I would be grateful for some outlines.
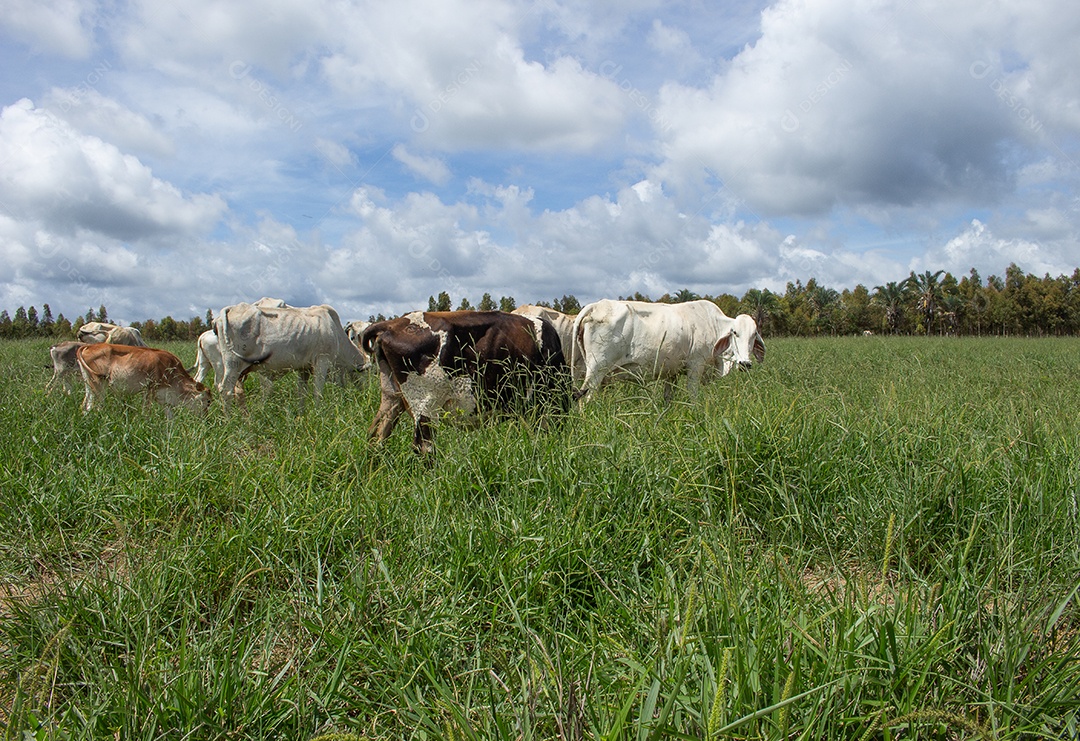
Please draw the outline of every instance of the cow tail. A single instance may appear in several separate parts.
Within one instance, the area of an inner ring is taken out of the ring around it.
[[[592,305],[586,305],[575,319],[571,341],[570,366],[571,378],[577,365],[579,352],[584,363],[584,326],[586,322],[590,320],[590,316],[592,312]]]

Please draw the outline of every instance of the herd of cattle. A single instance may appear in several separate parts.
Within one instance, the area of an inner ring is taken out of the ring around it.
[[[474,412],[554,403],[567,410],[571,398],[583,400],[609,380],[662,381],[668,399],[678,378],[684,374],[692,397],[707,380],[764,360],[765,346],[753,317],[743,314],[731,319],[709,300],[670,304],[605,299],[587,305],[574,317],[540,306],[522,306],[510,313],[495,311],[414,312],[386,321],[341,323],[338,313],[330,306],[293,307],[280,300],[265,298],[223,308],[198,341],[196,366],[188,370],[173,353],[147,347],[137,329],[96,322],[78,328],[79,341],[61,343],[50,348],[54,373],[47,388],[81,375],[85,390],[84,409],[90,411],[106,389],[145,394],[146,401],[207,411],[211,402],[210,373],[225,408],[243,403],[244,378],[253,371],[271,378],[296,370],[300,380],[300,404],[312,379],[317,399],[327,378],[343,380],[377,366],[382,400],[368,434],[379,442],[390,436],[401,413],[408,411],[414,422],[414,450],[426,454],[433,453],[433,423],[446,411]]]

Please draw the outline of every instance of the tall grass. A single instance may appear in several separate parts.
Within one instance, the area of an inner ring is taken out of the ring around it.
[[[437,430],[437,461],[426,467],[411,453],[411,435],[400,429],[381,449],[369,445],[365,432],[377,405],[377,384],[327,388],[321,401],[301,409],[290,381],[251,393],[246,413],[166,416],[121,398],[83,416],[76,397],[44,396],[46,343],[0,343],[0,633],[0,727],[5,738],[309,738],[336,733],[372,739],[784,738],[827,739],[1077,738],[1080,679],[1078,489],[1078,340],[857,339],[771,340],[767,364],[714,381],[699,398],[664,403],[659,389],[614,385],[585,407],[546,425],[519,418]],[[169,347],[191,363],[195,347]]]

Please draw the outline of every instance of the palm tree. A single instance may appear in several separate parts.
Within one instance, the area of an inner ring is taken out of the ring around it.
[[[749,289],[741,301],[744,311],[753,317],[759,329],[763,328],[768,320],[779,313],[780,308],[778,296],[767,289]]]
[[[910,283],[906,280],[901,282],[891,281],[882,286],[875,286],[875,294],[872,301],[876,304],[884,308],[886,323],[890,331],[894,334],[898,333],[903,313],[903,309],[910,296]]]
[[[834,289],[819,285],[815,285],[807,291],[807,303],[813,309],[816,322],[819,326],[823,324],[829,327],[830,332],[834,331],[832,307],[840,300],[840,293]]]
[[[948,334],[957,334],[959,316],[965,304],[965,298],[958,293],[951,293],[943,296],[941,302],[941,317],[947,329]]]
[[[916,295],[916,309],[922,313],[927,334],[929,335],[934,317],[942,298],[942,291],[938,280],[945,271],[940,269],[934,274],[928,270],[919,276],[912,271],[907,281]]]

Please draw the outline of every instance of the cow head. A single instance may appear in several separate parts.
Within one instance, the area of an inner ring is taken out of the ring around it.
[[[189,409],[201,415],[206,413],[211,405],[212,395],[211,389],[199,382],[191,381],[189,382],[185,379],[181,393],[180,404]]]
[[[751,358],[763,363],[765,356],[765,346],[754,319],[750,315],[740,314],[732,322],[731,326],[716,342],[713,349],[713,355],[720,369],[720,374],[725,375],[733,368],[748,370],[751,366]]]

